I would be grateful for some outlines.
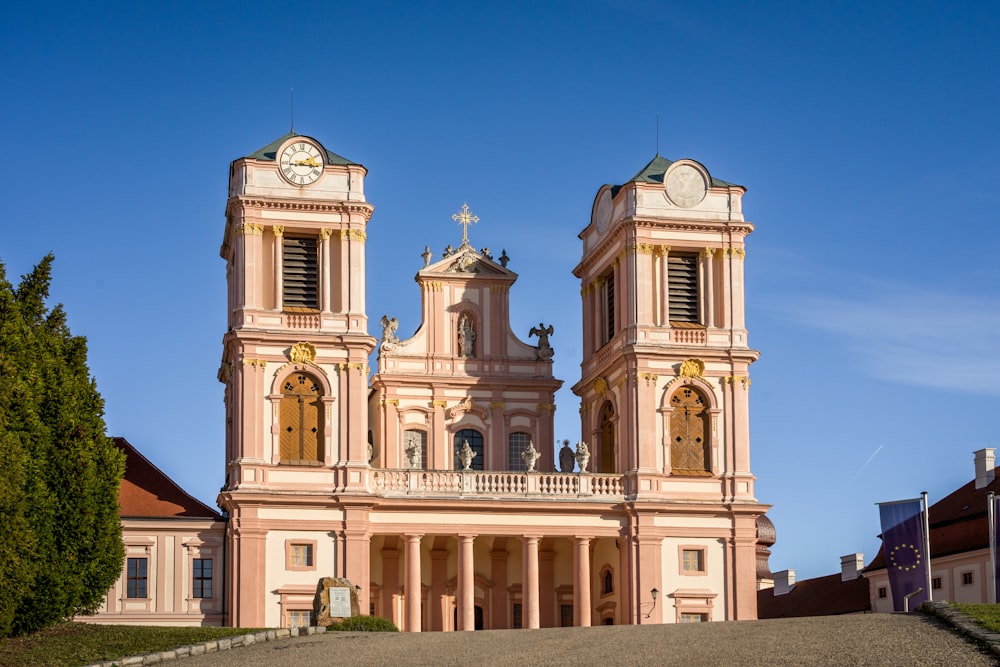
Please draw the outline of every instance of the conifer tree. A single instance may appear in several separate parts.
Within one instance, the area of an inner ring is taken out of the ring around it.
[[[118,511],[118,491],[125,459],[105,433],[103,402],[86,365],[86,338],[71,335],[62,306],[47,307],[53,257],[47,255],[14,289],[6,279],[4,268],[0,262],[0,419],[0,447],[4,448],[0,469],[0,617],[0,636],[30,632],[77,614],[94,611],[120,573],[124,555]]]

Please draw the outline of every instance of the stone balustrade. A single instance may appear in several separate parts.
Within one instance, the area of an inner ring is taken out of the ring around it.
[[[368,489],[371,493],[388,496],[448,496],[528,497],[544,499],[591,498],[597,500],[622,500],[624,495],[623,476],[614,474],[524,472],[502,471],[440,471],[413,469],[371,469],[368,476]]]

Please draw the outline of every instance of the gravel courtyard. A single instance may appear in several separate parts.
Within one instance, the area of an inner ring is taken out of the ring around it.
[[[975,666],[998,665],[994,657],[931,618],[920,615],[864,615],[661,626],[604,626],[589,628],[484,631],[461,633],[330,633],[264,643],[213,654],[181,659],[177,667],[239,667],[247,665],[460,665],[710,665],[714,666],[782,665]]]

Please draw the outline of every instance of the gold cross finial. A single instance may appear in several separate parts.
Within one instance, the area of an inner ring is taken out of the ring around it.
[[[479,219],[476,215],[472,215],[467,203],[463,203],[460,212],[452,215],[452,219],[454,220],[463,226],[463,245],[468,245],[467,229],[470,224],[478,223]]]

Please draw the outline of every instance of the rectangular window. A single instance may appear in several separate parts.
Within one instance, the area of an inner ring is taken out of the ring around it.
[[[508,439],[509,443],[508,450],[508,469],[511,471],[527,471],[527,466],[521,455],[528,449],[530,438],[528,434],[519,432],[510,434]]]
[[[970,572],[962,572],[962,585],[972,585],[974,581],[973,574],[970,570]]]
[[[282,298],[284,307],[315,309],[319,309],[318,292],[318,247],[316,238],[300,237],[283,237],[282,274]]]
[[[522,628],[522,603],[512,603],[512,628],[517,629]]]
[[[708,615],[704,613],[681,613],[680,618],[680,623],[685,623],[708,622]]]
[[[303,610],[289,610],[287,613],[287,627],[307,627],[311,625],[311,611]]]
[[[682,572],[687,573],[703,573],[705,570],[705,551],[702,549],[682,549],[681,553],[682,567]]]
[[[932,580],[932,590],[938,590],[942,588],[942,581],[941,577],[933,577]]]
[[[678,322],[699,323],[698,258],[698,254],[669,254],[668,259],[668,270],[669,316],[670,322]]]
[[[148,581],[147,574],[147,566],[148,560],[145,558],[127,558],[127,583],[126,598],[147,598],[147,585]]]
[[[571,627],[574,625],[573,612],[573,604],[560,604],[560,627]]]
[[[193,559],[193,598],[211,598],[213,595],[213,585],[212,576],[213,566],[212,559]]]
[[[315,542],[305,542],[289,540],[285,542],[286,562],[286,570],[311,570],[315,569]]]
[[[887,591],[886,587],[879,587],[877,591],[877,594],[879,599],[883,599],[887,598]]]

